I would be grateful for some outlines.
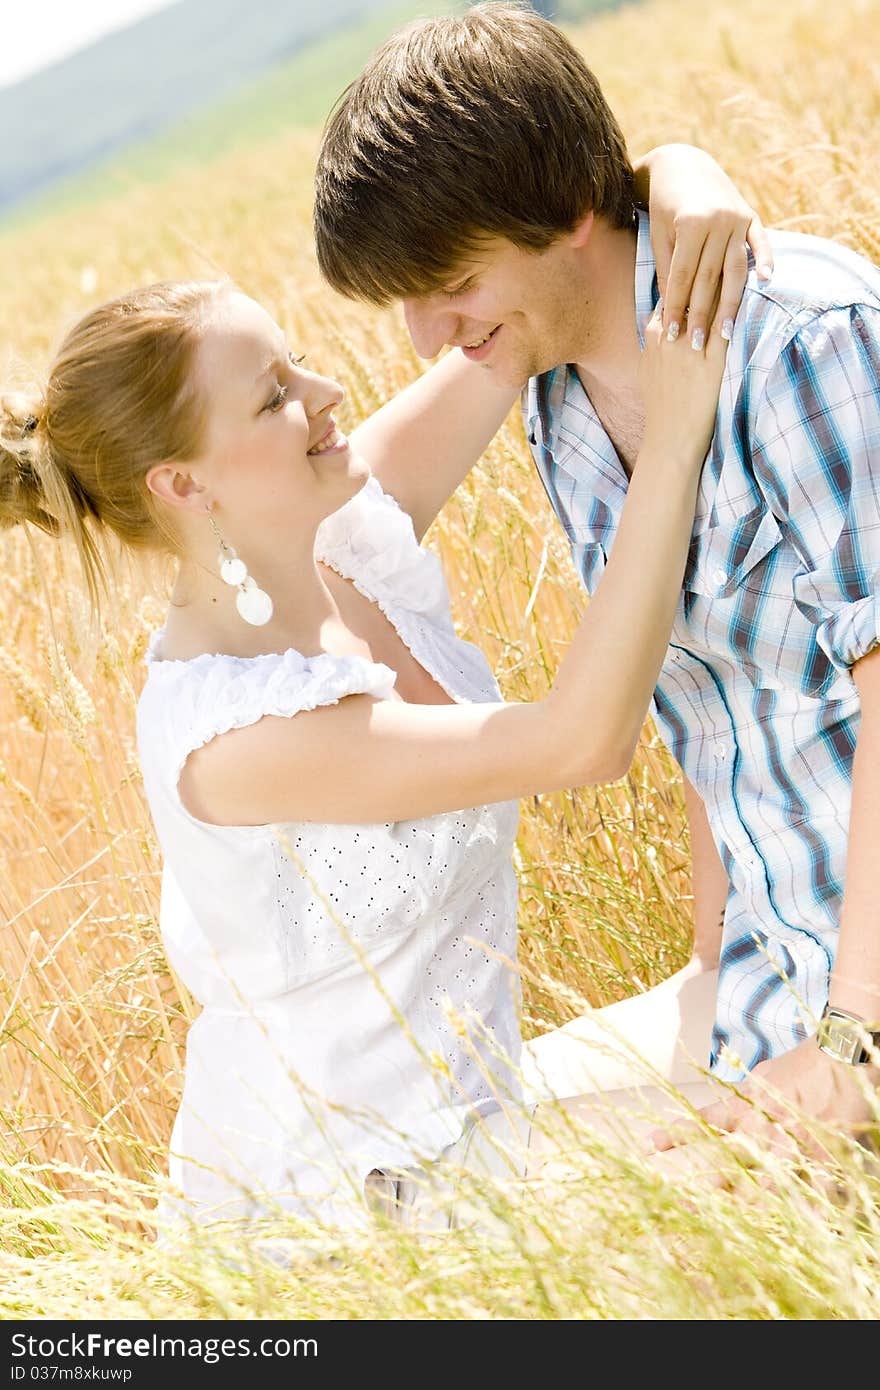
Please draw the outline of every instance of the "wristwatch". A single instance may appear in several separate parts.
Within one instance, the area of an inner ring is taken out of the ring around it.
[[[852,1065],[866,1064],[873,1060],[871,1053],[864,1045],[864,1038],[868,1038],[873,1046],[875,1056],[880,1047],[880,1023],[868,1024],[859,1016],[838,1008],[826,1005],[815,1037],[820,1049],[837,1060]]]

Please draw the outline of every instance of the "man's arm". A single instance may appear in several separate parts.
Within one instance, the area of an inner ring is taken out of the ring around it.
[[[718,853],[702,799],[685,777],[684,782],[685,804],[689,822],[692,863],[694,935],[693,959],[701,969],[710,970],[718,966],[725,909],[729,888],[729,880]]]
[[[859,1015],[876,1027],[880,1026],[880,923],[877,898],[877,852],[880,845],[880,784],[877,779],[880,766],[880,649],[879,645],[853,667],[853,677],[861,700],[861,721],[854,760],[851,811],[846,879],[838,948],[830,982],[829,1003]]]
[[[877,441],[880,436],[880,307],[866,302],[828,311],[799,331],[784,350],[767,383],[752,440],[752,460],[782,528],[802,562],[794,583],[795,601],[816,625],[816,643],[839,671],[851,674],[863,705],[854,758],[845,885],[838,940],[829,993],[831,1002],[876,1024],[880,1010],[880,938],[876,902],[876,858],[880,835],[880,800],[876,783],[880,754],[880,488],[877,484]],[[768,1146],[786,1147],[774,1118],[791,1126],[791,1109],[844,1130],[859,1132],[874,1114],[870,1091],[880,1083],[880,1066],[848,1066],[823,1052],[811,1035],[790,1051],[759,1064],[739,1088],[739,1096],[704,1110],[704,1120],[722,1129],[750,1135]],[[834,428],[817,429],[817,423],[833,422]]]
[[[855,751],[846,877],[836,957],[830,980],[829,1003],[856,1014],[875,1030],[880,1026],[880,930],[877,923],[876,859],[880,836],[880,794],[877,783],[877,769],[880,764],[880,646],[876,646],[853,665],[852,674],[862,702],[861,722]],[[745,1101],[726,1102],[703,1113],[710,1123],[762,1139],[774,1147],[784,1146],[772,1124],[774,1116],[785,1126],[791,1127],[790,1107],[816,1120],[857,1136],[876,1122],[876,1101],[872,1097],[880,1086],[880,1065],[850,1065],[824,1053],[812,1035],[790,1052],[758,1065],[743,1088]]]
[[[812,1035],[791,1051],[759,1064],[730,1097],[702,1110],[702,1122],[739,1136],[766,1152],[791,1153],[791,1134],[808,1150],[817,1142],[800,1126],[800,1115],[857,1137],[876,1124],[880,1065],[849,1065],[825,1054]],[[855,752],[846,884],[835,964],[830,978],[829,1003],[859,1016],[875,1031],[880,1025],[880,929],[878,925],[876,877],[877,847],[880,843],[880,789],[876,775],[880,762],[880,645],[853,666],[853,675],[862,703],[862,719]],[[725,1179],[711,1170],[718,1159],[707,1159],[701,1144],[705,1130],[680,1126],[675,1133],[656,1129],[649,1142],[663,1157],[656,1162],[668,1174],[708,1172],[709,1184],[722,1185]],[[698,845],[703,836],[698,810],[690,825],[694,862],[695,920],[707,924],[711,949],[711,916],[698,913]],[[706,904],[718,877],[709,858],[701,866],[707,874]],[[695,963],[699,945],[695,939],[695,959],[680,976],[712,968]],[[696,794],[685,785],[689,815]],[[823,1151],[820,1143],[815,1150],[821,1159]]]
[[[816,1142],[798,1123],[801,1115],[856,1137],[877,1124],[877,1094],[880,1089],[880,1064],[849,1065],[825,1054],[812,1035],[791,1051],[759,1064],[737,1088],[737,1095],[702,1110],[703,1122],[750,1140],[766,1151],[791,1152],[791,1134],[809,1150]],[[880,792],[876,773],[880,762],[880,649],[879,645],[852,667],[862,704],[862,719],[855,752],[846,882],[837,953],[830,981],[829,1003],[861,1017],[873,1031],[880,1027],[880,932],[877,907],[876,860],[880,836]],[[658,1130],[652,1140],[658,1151],[679,1149],[667,1171],[699,1171],[705,1164],[700,1149],[687,1143],[691,1136],[681,1130],[674,1135]],[[821,1143],[815,1150],[822,1157]]]

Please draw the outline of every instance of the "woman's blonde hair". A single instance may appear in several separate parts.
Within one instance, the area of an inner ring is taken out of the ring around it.
[[[0,398],[0,528],[28,522],[53,535],[68,535],[75,541],[93,605],[97,608],[107,587],[107,571],[97,537],[106,526],[127,546],[136,550],[177,549],[177,538],[145,482],[150,467],[165,460],[187,461],[198,455],[204,435],[205,409],[194,386],[194,359],[209,309],[218,296],[234,288],[229,281],[159,283],[125,294],[91,311],[70,330],[54,357],[44,392],[12,392]]]

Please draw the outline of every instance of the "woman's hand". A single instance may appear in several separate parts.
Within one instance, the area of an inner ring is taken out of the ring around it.
[[[643,446],[673,460],[680,459],[692,467],[702,464],[712,439],[721,382],[726,359],[727,341],[714,327],[703,346],[694,352],[684,340],[670,340],[663,326],[661,300],[648,323],[645,333],[645,348],[640,361],[639,378],[646,414]]]
[[[747,247],[751,248],[760,278],[768,280],[774,267],[769,237],[760,219],[716,161],[703,151],[687,145],[666,145],[651,151],[635,164],[637,197],[647,196],[659,287],[664,300],[664,329],[675,340],[687,319],[688,337],[693,345],[700,347],[710,324],[729,339],[744,289],[748,268]]]

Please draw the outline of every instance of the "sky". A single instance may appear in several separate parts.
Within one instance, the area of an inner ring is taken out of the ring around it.
[[[93,42],[111,30],[125,27],[147,14],[167,7],[176,0],[4,0],[0,49],[0,86],[9,85]]]

